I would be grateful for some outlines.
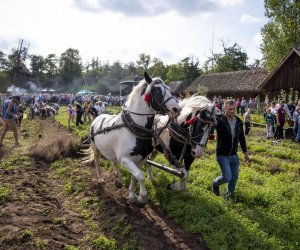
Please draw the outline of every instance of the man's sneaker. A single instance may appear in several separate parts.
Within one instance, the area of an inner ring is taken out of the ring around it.
[[[234,193],[230,192],[227,191],[225,195],[225,199],[234,199]]]
[[[217,187],[214,181],[211,183],[213,193],[217,196],[220,196],[220,192],[219,187],[218,185]]]

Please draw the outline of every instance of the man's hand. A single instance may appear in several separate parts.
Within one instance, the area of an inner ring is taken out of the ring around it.
[[[246,162],[249,162],[250,161],[249,157],[248,152],[244,152],[244,158]]]

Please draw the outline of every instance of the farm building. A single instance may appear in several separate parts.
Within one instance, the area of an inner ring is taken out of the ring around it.
[[[181,81],[174,81],[170,82],[168,86],[171,88],[171,93],[178,96],[184,94],[185,91],[187,86],[186,86],[185,82]]]
[[[137,85],[144,77],[142,76],[134,75],[130,75],[120,80],[120,82],[111,87],[110,90],[112,94],[116,94],[121,96],[125,96],[129,94],[132,91],[133,87]]]
[[[9,73],[10,77],[10,83],[22,88],[26,88],[26,84],[30,77],[31,73],[24,63],[19,63],[17,67],[13,67]]]
[[[272,97],[277,96],[280,92],[280,90],[284,90],[288,93],[291,89],[300,91],[300,50],[294,48],[278,65],[267,77],[259,86],[260,90],[265,93]]]
[[[212,97],[216,95],[220,95],[224,97],[248,97],[255,96],[262,93],[259,87],[267,77],[267,72],[262,69],[254,69],[250,70],[246,70],[238,71],[207,74],[202,75],[192,82],[190,86],[185,91],[192,93],[196,93],[199,86],[203,86],[207,87],[208,91],[207,96]]]

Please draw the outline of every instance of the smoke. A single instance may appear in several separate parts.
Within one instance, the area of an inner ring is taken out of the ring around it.
[[[7,92],[9,92],[13,94],[23,94],[28,93],[28,90],[25,89],[20,87],[16,87],[16,86],[12,84],[12,85],[7,88]]]
[[[29,86],[31,92],[36,93],[42,92],[41,91],[42,89],[38,87],[36,83],[32,81],[27,81],[26,85]]]

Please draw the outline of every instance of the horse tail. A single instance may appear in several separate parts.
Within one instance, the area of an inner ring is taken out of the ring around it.
[[[83,158],[81,162],[84,164],[88,164],[92,163],[95,159],[95,157],[94,150],[92,146],[91,146],[87,149],[82,150],[82,154],[86,156],[84,157]]]

